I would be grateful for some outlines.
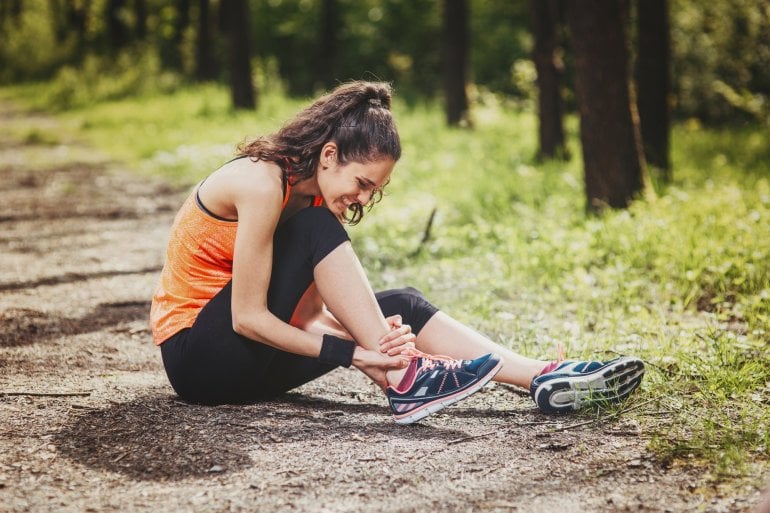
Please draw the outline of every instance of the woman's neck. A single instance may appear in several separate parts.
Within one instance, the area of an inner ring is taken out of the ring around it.
[[[320,195],[320,188],[319,188],[316,176],[298,182],[292,186],[292,190],[291,192],[292,196],[296,195],[301,196],[313,197],[319,195]]]

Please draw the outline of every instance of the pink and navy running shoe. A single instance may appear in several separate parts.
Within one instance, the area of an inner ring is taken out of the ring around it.
[[[641,383],[645,371],[643,362],[638,358],[622,357],[607,362],[593,361],[564,361],[554,365],[554,369],[549,369],[534,378],[530,387],[530,394],[540,410],[546,413],[560,413],[578,410],[587,406],[597,405],[601,406],[620,402],[629,396]]]
[[[410,424],[418,421],[433,413],[437,412],[469,396],[479,390],[494,377],[501,368],[503,363],[500,357],[491,353],[472,360],[458,360],[440,356],[432,356],[415,351],[404,377],[398,387],[388,386],[386,393],[395,421],[400,424]]]

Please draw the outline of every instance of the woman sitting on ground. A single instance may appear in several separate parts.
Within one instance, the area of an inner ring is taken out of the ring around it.
[[[384,83],[355,82],[342,85],[319,99],[275,133],[240,146],[238,156],[197,185],[176,216],[159,285],[153,297],[151,320],[154,341],[159,345],[170,384],[182,399],[201,404],[240,403],[269,399],[323,375],[338,366],[354,366],[383,388],[397,423],[412,423],[481,389],[491,379],[528,388],[539,409],[548,412],[570,411],[597,401],[620,401],[640,384],[645,368],[638,358],[622,358],[607,362],[546,362],[523,357],[499,345],[443,313],[412,287],[373,293],[344,228],[344,223],[357,223],[382,192],[402,151],[391,111],[391,89]]]

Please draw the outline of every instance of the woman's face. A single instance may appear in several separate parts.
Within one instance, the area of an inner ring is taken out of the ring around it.
[[[322,150],[317,177],[319,189],[328,208],[338,217],[344,214],[350,205],[356,203],[366,205],[371,199],[376,190],[384,186],[387,182],[396,162],[389,158],[366,163],[350,162],[340,165],[337,156],[337,146],[333,143],[328,143]]]

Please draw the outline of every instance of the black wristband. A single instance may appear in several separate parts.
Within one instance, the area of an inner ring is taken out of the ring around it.
[[[323,363],[346,367],[351,365],[355,348],[355,342],[339,338],[328,334],[324,334],[322,345],[318,360]]]

